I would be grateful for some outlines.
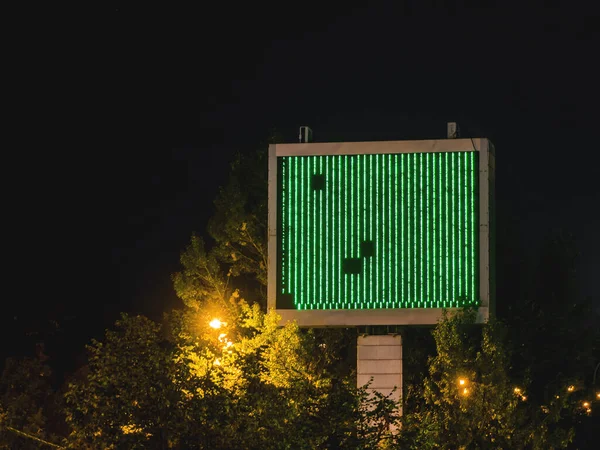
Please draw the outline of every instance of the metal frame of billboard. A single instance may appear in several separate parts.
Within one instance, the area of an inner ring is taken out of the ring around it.
[[[268,171],[268,279],[267,302],[269,309],[274,309],[281,317],[283,323],[294,320],[302,327],[308,327],[384,325],[428,325],[437,323],[442,313],[442,308],[420,308],[311,310],[277,309],[276,301],[277,271],[277,185],[277,157],[289,156],[352,155],[373,154],[422,153],[479,151],[479,286],[481,303],[477,313],[477,322],[484,323],[495,310],[494,220],[495,151],[492,143],[485,138],[429,140],[321,143],[274,144],[269,146]]]

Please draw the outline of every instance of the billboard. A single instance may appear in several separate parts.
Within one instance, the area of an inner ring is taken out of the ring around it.
[[[301,326],[338,326],[392,324],[432,324],[438,320],[442,308],[478,307],[480,321],[487,319],[493,295],[490,280],[491,223],[493,184],[493,148],[487,139],[446,139],[445,140],[284,144],[271,145],[269,157],[269,250],[268,299],[270,308],[275,308],[284,320],[297,320]]]

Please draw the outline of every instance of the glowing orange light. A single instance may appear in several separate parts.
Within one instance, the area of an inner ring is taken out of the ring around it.
[[[459,379],[459,385],[461,385],[461,386],[465,385],[466,381],[463,379]]]
[[[464,388],[462,392],[464,396],[465,395],[468,395],[468,389],[466,388]]]
[[[588,408],[589,408],[590,405],[589,402],[583,402],[583,407]]]
[[[575,388],[573,387],[575,386],[571,385],[567,388],[568,392],[573,392]]]
[[[211,328],[218,329],[225,324],[216,318],[212,319],[209,324]]]
[[[514,388],[514,393],[519,394],[521,393],[521,389],[517,387]]]
[[[600,392],[596,393],[597,400],[598,399],[600,399]]]

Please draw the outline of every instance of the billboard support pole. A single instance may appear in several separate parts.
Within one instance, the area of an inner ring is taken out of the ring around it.
[[[402,376],[402,340],[400,335],[394,334],[390,335],[365,335],[357,337],[357,388],[363,387],[368,384],[367,392],[372,395],[376,391],[401,405],[403,381]],[[402,416],[402,406],[399,410]]]

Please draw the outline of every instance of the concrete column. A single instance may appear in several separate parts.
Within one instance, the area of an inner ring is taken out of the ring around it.
[[[377,391],[386,396],[390,394],[395,386],[397,391],[389,398],[395,401],[400,401],[402,393],[402,349],[401,336],[397,335],[372,335],[370,336],[359,336],[357,344],[357,386],[361,387],[368,383],[372,377],[373,379],[368,391]]]

